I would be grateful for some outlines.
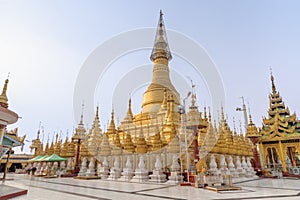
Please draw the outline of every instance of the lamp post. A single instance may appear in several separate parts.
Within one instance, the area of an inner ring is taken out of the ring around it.
[[[185,102],[187,98],[191,95],[191,92],[188,92],[187,96],[183,99],[183,105],[180,105],[179,108],[179,112],[182,116],[183,113],[183,121],[185,140],[186,162],[187,178],[188,183],[189,181],[189,172],[188,174],[189,161],[188,150],[187,137],[186,120],[187,122],[186,117],[186,111],[185,107],[186,103]]]
[[[75,165],[73,173],[73,176],[77,176],[80,170],[79,165],[79,158],[80,150],[81,138],[78,133],[75,133],[72,138],[72,139],[76,144],[77,142],[77,149],[75,159]]]

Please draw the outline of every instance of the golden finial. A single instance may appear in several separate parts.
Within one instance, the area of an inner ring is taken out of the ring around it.
[[[224,110],[223,106],[221,106],[221,121],[224,122],[225,121]]]
[[[58,141],[58,134],[57,132],[55,138],[56,138],[55,141],[55,145]]]
[[[210,123],[212,120],[211,112],[210,107],[208,107],[209,113],[208,111],[209,115],[208,113],[208,119]]]
[[[191,80],[189,81],[191,81],[192,89],[192,93],[191,104],[191,108],[195,108],[196,99],[195,88],[196,85],[192,83],[194,82]]]
[[[83,125],[83,119],[84,105],[84,101],[82,104],[82,111],[80,121],[80,123],[78,124]]]
[[[131,105],[131,98],[130,96],[128,103],[128,108],[127,115],[130,115],[131,118],[133,118],[133,115]]]
[[[220,112],[221,111],[217,110],[217,120],[219,124],[220,122]]]
[[[250,113],[249,116],[249,122],[250,120],[249,125],[253,125],[252,117]]]
[[[5,79],[5,83],[3,87],[2,94],[0,96],[0,105],[5,108],[8,108],[8,99],[6,94],[7,90],[7,88],[9,80],[8,77],[9,79],[9,73],[8,76],[6,80]]]
[[[97,120],[99,117],[98,113],[99,111],[99,106],[97,104],[96,110],[96,114]]]
[[[252,117],[249,103],[248,101],[248,106],[249,120],[249,125],[254,125],[253,120],[252,122]]]
[[[37,135],[37,139],[39,139],[40,135],[40,130],[38,130]]]
[[[150,57],[150,60],[155,62],[158,58],[159,61],[162,57],[163,58],[167,60],[166,62],[172,59],[172,57],[167,40],[166,32],[163,20],[163,14],[161,10],[160,11],[160,15],[156,33],[154,44]]]
[[[274,81],[274,77],[272,73],[272,69],[270,66],[270,71],[272,86],[272,92],[275,93],[276,93],[276,87]]]
[[[114,120],[114,109],[112,105],[111,119],[112,120]]]
[[[114,114],[114,109],[112,106],[111,118],[110,123],[108,120],[107,125],[108,129],[107,132],[108,134],[115,133],[116,127],[115,129],[116,125],[115,127]],[[118,123],[118,118],[117,120],[117,125]]]
[[[37,134],[37,139],[41,138],[40,137],[40,133],[41,125],[41,120],[39,123],[39,128]]]
[[[235,117],[233,117],[233,120],[234,130],[236,130]]]
[[[207,118],[206,107],[204,107],[204,118],[206,121]]]
[[[128,106],[130,110],[131,108],[131,96],[129,99]]]
[[[45,127],[41,126],[42,132],[42,143],[44,143],[44,128]]]

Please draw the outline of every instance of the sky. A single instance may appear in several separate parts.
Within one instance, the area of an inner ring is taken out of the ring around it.
[[[91,1],[75,1],[67,0],[63,1],[13,0],[0,0],[0,81],[1,87],[10,72],[7,95],[9,99],[9,108],[19,114],[20,118],[16,124],[10,125],[8,129],[18,127],[20,135],[26,134],[28,141],[36,138],[37,131],[41,122],[44,132],[41,137],[46,142],[48,138],[52,140],[54,133],[60,133],[63,138],[68,134],[70,138],[80,116],[74,116],[73,98],[77,78],[83,65],[96,48],[113,37],[131,30],[156,27],[159,15],[159,9],[163,10],[166,28],[183,34],[190,38],[201,46],[214,63],[221,77],[225,91],[226,99],[223,103],[228,117],[228,122],[233,126],[233,116],[238,126],[238,121],[243,121],[243,114],[234,110],[242,104],[240,96],[244,96],[251,109],[253,119],[257,126],[261,126],[262,117],[266,116],[269,104],[268,97],[271,90],[270,75],[270,66],[275,78],[275,84],[291,112],[300,113],[300,90],[297,81],[299,77],[300,27],[299,1],[269,1],[263,0],[191,1],[184,3],[180,1]],[[112,106],[117,110],[116,100],[108,100],[103,97],[110,91],[114,89],[112,83],[118,83],[117,72],[132,69],[132,66],[145,65],[151,68],[152,64],[149,58],[152,49],[142,49],[125,55],[111,64],[113,71],[107,71],[106,77],[102,80],[98,80],[94,96],[94,108],[99,104],[101,126],[104,130],[110,117]],[[210,92],[205,84],[205,78],[195,77],[196,84],[197,102],[202,112],[204,106],[211,106]],[[185,71],[185,79],[189,76],[193,77],[189,64],[175,54],[173,59],[170,63],[170,68],[175,76]],[[138,85],[132,95],[134,105],[133,109],[134,113],[140,112],[142,95],[148,84]],[[117,121],[121,121],[126,110],[115,114]],[[89,117],[85,117],[84,122],[88,128],[93,123]],[[29,152],[29,142],[25,142],[24,152]],[[127,105],[129,95],[123,98]],[[155,31],[153,37],[146,40],[154,41]],[[79,110],[82,105],[75,105]]]

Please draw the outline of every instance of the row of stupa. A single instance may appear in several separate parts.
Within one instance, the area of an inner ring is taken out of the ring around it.
[[[180,126],[174,126],[172,134],[174,135],[169,142],[164,137],[164,129],[156,134],[151,136],[147,133],[143,133],[149,130],[149,126],[142,128],[136,125],[134,134],[127,133],[119,128],[116,128],[114,120],[114,115],[113,111],[112,114],[109,128],[104,132],[100,129],[99,121],[98,106],[92,128],[87,132],[83,125],[82,118],[74,134],[82,138],[82,146],[80,151],[82,156],[110,155],[111,154],[115,155],[124,152],[125,154],[132,153],[142,154],[149,152],[160,152],[166,146],[170,151],[175,150],[175,151],[179,150],[180,142],[185,138],[181,137],[184,136],[180,131]],[[252,156],[251,143],[242,133],[237,133],[236,128],[232,131],[227,123],[223,111],[221,121],[218,125],[212,122],[210,112],[207,117],[205,111],[204,113],[203,121],[207,124],[206,128],[198,129],[198,142],[199,148],[205,147],[206,151],[218,154],[248,156]],[[77,143],[67,137],[64,142],[63,140],[58,138],[58,134],[56,134],[56,139],[49,144],[47,141],[45,148],[39,138],[40,131],[38,132],[38,136],[31,146],[31,148],[35,148],[35,155],[50,155],[54,153],[64,157],[73,157],[77,148]],[[187,130],[187,134],[191,135],[191,131]],[[192,149],[194,145],[190,144],[190,148]],[[252,123],[250,119],[250,128]],[[156,127],[158,131],[161,128]],[[129,111],[130,109],[130,102],[129,104]]]

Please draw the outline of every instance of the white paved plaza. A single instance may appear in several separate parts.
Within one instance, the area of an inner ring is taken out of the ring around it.
[[[24,200],[44,200],[59,200],[80,199],[84,200],[93,199],[105,200],[108,199],[115,199],[119,200],[127,199],[134,200],[147,199],[151,200],[168,199],[205,199],[203,200],[214,199],[230,200],[237,199],[263,199],[267,200],[276,199],[284,199],[293,200],[300,199],[300,179],[259,179],[241,182],[235,185],[242,187],[242,190],[221,192],[216,192],[199,188],[168,185],[166,184],[158,184],[148,183],[144,184],[97,180],[81,180],[70,178],[54,178],[50,179],[34,177],[22,174],[18,175],[13,174],[9,174],[8,177],[13,179],[5,182],[6,185],[20,188],[28,190],[28,194],[13,199]]]

